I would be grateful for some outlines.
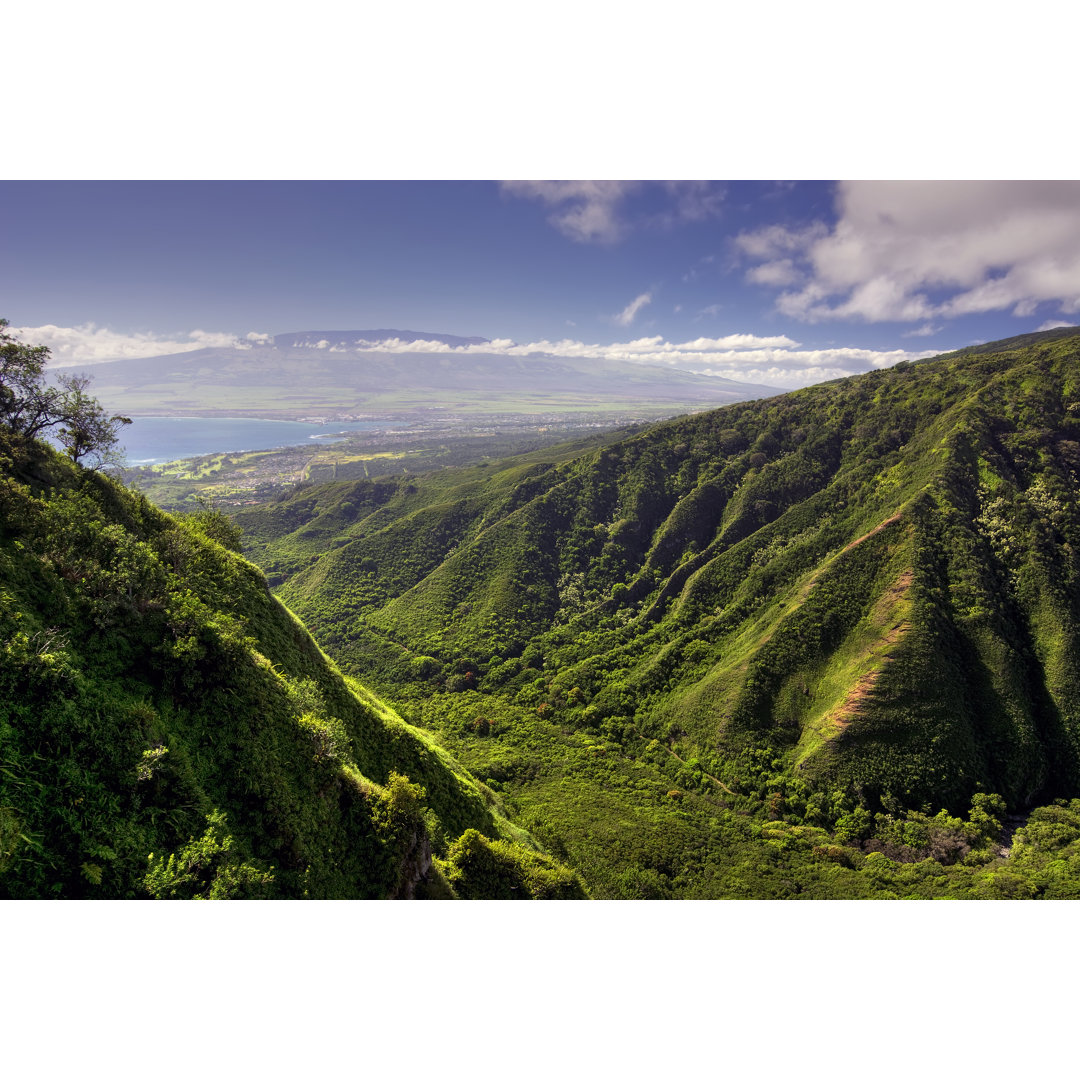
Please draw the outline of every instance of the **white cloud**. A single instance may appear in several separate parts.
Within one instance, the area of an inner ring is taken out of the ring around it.
[[[795,284],[802,278],[803,274],[795,266],[791,259],[783,259],[764,263],[748,271],[746,277],[752,283],[776,287],[783,287]]]
[[[515,343],[510,339],[496,339],[488,345],[478,346],[452,346],[442,341],[425,339],[409,340],[391,338],[378,341],[367,341],[350,346],[350,351],[370,351],[390,353],[448,353],[502,351],[504,346],[511,346]]]
[[[1042,302],[1056,302],[1064,315],[1080,311],[1080,181],[887,182],[861,181],[840,183],[836,199],[838,222],[829,230],[819,222],[799,231],[774,225],[737,236],[735,246],[744,256],[761,264],[748,270],[749,280],[784,288],[776,265],[788,260],[792,272],[803,271],[809,280],[801,290],[781,293],[775,304],[782,313],[813,323],[828,319],[854,319],[866,321],[925,321],[929,318],[1008,310],[1019,316],[1030,316]]]
[[[793,230],[777,225],[767,226],[749,233],[739,234],[734,241],[736,247],[743,253],[752,258],[763,260],[773,260],[792,253],[801,253],[814,242],[826,236],[829,230],[823,223],[815,223],[801,230]]]
[[[881,351],[851,348],[811,350],[766,349],[737,351],[709,355],[707,366],[695,367],[688,364],[679,365],[698,374],[715,375],[740,381],[796,388],[877,369],[890,367],[897,363],[937,355],[938,350],[914,352],[903,350]]]
[[[680,342],[668,342],[660,334],[614,343],[587,343],[570,338],[519,343],[505,337],[476,345],[454,346],[435,340],[406,341],[396,338],[363,344],[342,351],[400,355],[433,354],[452,356],[483,355],[517,360],[550,359],[591,362],[618,361],[658,366],[789,388],[802,386],[930,355],[935,353],[841,348],[810,350],[785,335],[761,336],[749,333],[734,333],[719,337],[702,337]],[[171,338],[148,334],[123,334],[90,325],[71,329],[55,326],[13,329],[30,344],[44,344],[54,351],[55,364],[86,363],[132,357],[146,357],[207,347],[250,348],[273,339],[253,332],[243,337],[199,331]],[[340,352],[340,348],[322,340],[308,347],[321,351]]]
[[[618,181],[506,181],[501,184],[503,192],[522,197],[538,199],[554,208],[548,220],[565,235],[578,242],[614,243],[625,233],[625,225],[618,219],[618,206],[624,198],[639,186],[636,182]]]
[[[1075,325],[1061,320],[1048,320],[1040,325],[1037,329],[1037,332],[1041,332],[1064,327],[1070,327]]]
[[[717,338],[702,337],[682,342],[667,342],[660,334],[611,344],[587,343],[573,339],[545,340],[518,344],[509,339],[498,339],[482,345],[452,346],[438,341],[406,342],[395,339],[371,344],[364,351],[403,354],[422,352],[455,355],[491,355],[520,359],[564,359],[574,361],[620,361],[658,366],[744,381],[791,388],[893,365],[897,362],[934,355],[941,350],[913,352],[902,350],[881,351],[850,348],[803,350],[798,342],[784,335],[766,337],[747,333],[736,333]]]
[[[197,329],[190,332],[188,336],[191,340],[190,348],[228,347],[239,342],[234,334],[218,332],[208,332]]]
[[[927,323],[921,327],[903,333],[901,337],[923,337],[932,336],[940,332],[944,328],[941,326],[937,326]]]
[[[617,315],[613,317],[615,323],[624,327],[632,324],[637,314],[641,308],[651,303],[652,299],[651,293],[647,292],[638,296],[632,301]]]
[[[155,356],[217,347],[236,348],[250,348],[255,344],[269,344],[273,339],[268,335],[251,332],[242,339],[229,333],[203,331],[198,329],[172,337],[148,332],[122,333],[88,323],[77,327],[61,327],[53,325],[34,327],[13,327],[12,331],[25,342],[49,347],[53,366],[97,363],[119,359]]]
[[[571,240],[583,243],[615,243],[636,228],[668,229],[684,224],[704,221],[719,214],[726,192],[712,181],[665,181],[661,182],[564,180],[534,181],[503,181],[500,186],[504,194],[539,200],[553,209],[547,220]],[[631,197],[648,187],[654,192],[659,188],[665,196],[664,206],[658,211],[630,212],[625,204]]]

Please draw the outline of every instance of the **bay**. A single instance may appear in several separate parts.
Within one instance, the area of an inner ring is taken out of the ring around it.
[[[323,424],[250,418],[133,416],[131,423],[119,432],[126,462],[130,466],[148,465],[214,453],[261,450],[315,443],[332,443],[345,432],[376,429],[385,425],[377,421],[352,421]]]

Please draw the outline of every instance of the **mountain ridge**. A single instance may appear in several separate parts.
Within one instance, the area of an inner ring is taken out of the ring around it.
[[[624,758],[698,762],[677,787],[704,794],[713,776],[761,812],[803,827],[839,827],[826,806],[848,803],[868,823],[852,852],[934,805],[950,815],[991,791],[1015,812],[1049,799],[1074,797],[1080,785],[1080,440],[1080,335],[1052,333],[1025,347],[955,354],[659,424],[576,458],[538,454],[447,474],[306,489],[269,506],[239,513],[248,549],[345,670],[359,669],[484,774],[502,778],[513,798],[552,831],[602,895],[622,895],[618,869],[590,837],[611,829],[570,808],[556,785],[519,764],[532,728],[552,726]],[[471,714],[506,726],[505,749],[471,735],[456,717]],[[634,842],[622,833],[603,842],[614,848]]]
[[[782,392],[777,388],[640,363],[545,356],[516,357],[469,348],[469,352],[355,348],[332,344],[321,330],[277,336],[274,345],[255,343],[229,348],[214,347],[154,357],[122,359],[64,369],[91,377],[95,393],[108,408],[144,415],[248,415],[269,416],[372,413],[403,415],[434,409],[472,414],[509,413],[575,414],[616,409],[656,416]],[[433,335],[446,343],[452,335]]]
[[[231,521],[211,510],[170,518],[140,496],[22,436],[0,432],[0,896],[336,896],[688,898],[1080,898],[1080,335],[1060,335],[1018,347],[943,357],[648,426],[589,447],[565,446],[432,474],[300,487]],[[270,597],[269,582],[302,620]]]
[[[361,344],[369,345],[391,340],[408,343],[418,341],[434,341],[454,347],[490,344],[490,339],[477,336],[461,336],[437,332],[385,329],[349,331],[303,331],[274,335],[273,340],[276,347],[347,347]],[[327,344],[322,346],[324,340]]]
[[[262,573],[238,554],[235,528],[213,510],[173,518],[103,475],[80,468],[45,445],[0,428],[0,895],[7,898],[450,898],[457,896],[584,897],[576,876],[543,853],[531,836],[505,819],[498,796],[481,785],[433,740],[332,664],[300,623],[271,596]]]

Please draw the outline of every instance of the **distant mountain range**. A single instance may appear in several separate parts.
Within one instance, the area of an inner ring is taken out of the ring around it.
[[[480,337],[466,337],[434,332],[390,329],[349,331],[307,331],[276,335],[273,339],[274,345],[279,348],[302,347],[317,347],[358,348],[381,342],[393,340],[409,343],[417,341],[434,341],[454,347],[489,344],[491,339]]]
[[[542,356],[514,357],[482,351],[459,353],[370,348],[372,342],[434,341],[449,346],[484,346],[488,339],[412,330],[379,329],[348,331],[306,331],[275,336],[272,343],[229,348],[211,348],[147,358],[122,359],[75,369],[92,377],[94,394],[109,408],[140,414],[269,416],[282,418],[318,414],[338,417],[358,413],[400,414],[435,408],[471,413],[518,413],[639,411],[644,415],[663,415],[778,394],[782,389],[649,365],[619,361]]]

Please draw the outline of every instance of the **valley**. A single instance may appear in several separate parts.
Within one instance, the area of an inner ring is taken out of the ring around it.
[[[208,456],[126,473],[127,487],[11,429],[3,431],[0,552],[0,747],[0,894],[11,897],[328,897],[697,899],[1080,898],[1080,336],[1053,331],[667,420],[606,429],[602,417],[506,415],[463,431],[437,421],[392,431],[355,431],[331,445]]]
[[[879,372],[654,426],[585,452],[554,447],[472,469],[317,486],[235,514],[249,556],[344,669],[366,679],[501,795],[514,817],[580,872],[596,896],[961,896],[1072,895],[1076,880],[1078,721],[1075,657],[1080,509],[1076,501],[1078,341],[1058,331],[1026,346],[993,348]],[[1007,862],[996,845],[1007,812],[1032,812]]]

